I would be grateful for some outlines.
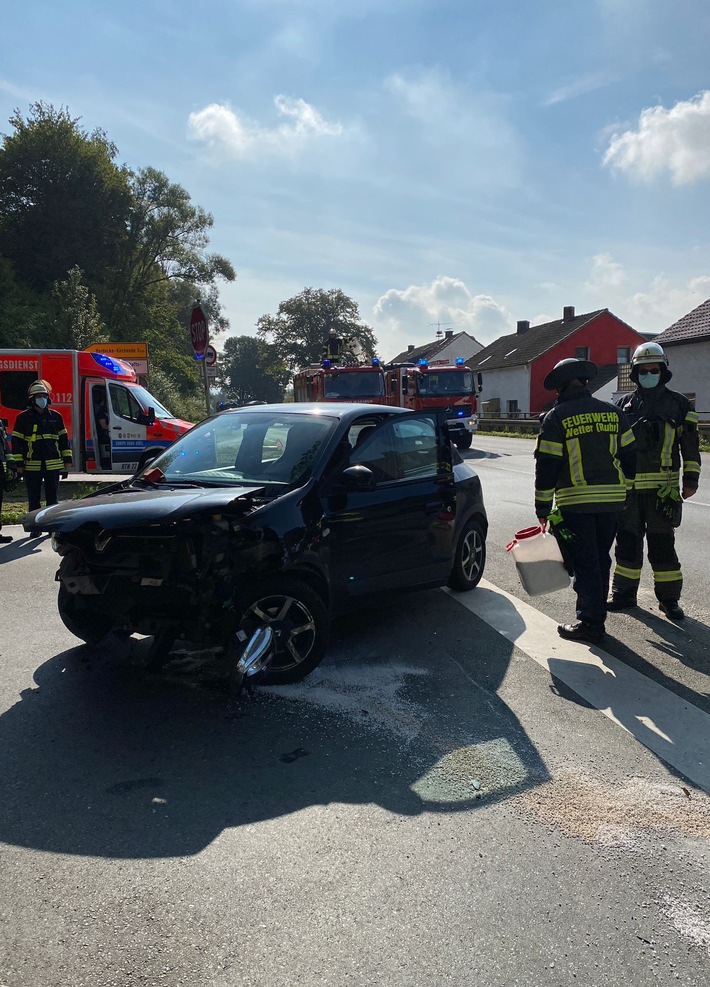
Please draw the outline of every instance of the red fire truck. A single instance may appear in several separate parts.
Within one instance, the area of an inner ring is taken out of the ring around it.
[[[400,363],[388,365],[385,369],[387,403],[413,410],[435,410],[438,418],[446,422],[452,440],[461,451],[470,448],[473,434],[478,427],[477,400],[473,370],[464,364],[463,358],[457,358],[455,365],[430,365],[424,358],[415,363]],[[478,392],[482,387],[480,373],[477,378]]]
[[[296,373],[294,377],[294,402],[358,402],[383,405],[391,403],[386,399],[385,375],[378,359],[373,357],[369,365],[349,364],[342,365],[326,359]]]
[[[68,350],[0,349],[0,417],[8,420],[8,434],[12,431],[18,413],[26,408],[29,385],[39,378],[50,386],[52,407],[62,415],[72,448],[73,471],[133,473],[192,427],[190,423],[174,417],[137,381],[136,371],[128,363],[101,353]]]

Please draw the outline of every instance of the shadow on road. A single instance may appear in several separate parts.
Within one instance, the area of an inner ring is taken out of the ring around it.
[[[330,803],[371,803],[400,815],[468,810],[487,806],[547,780],[546,768],[517,720],[495,691],[505,675],[513,647],[441,593],[408,596],[408,616],[399,608],[368,611],[368,630],[361,615],[336,624],[331,658],[301,685],[258,690],[253,698],[232,699],[192,682],[136,676],[117,643],[98,657],[82,646],[56,655],[36,670],[35,683],[0,719],[0,840],[41,850],[83,855],[143,858],[197,854],[227,827],[238,827]],[[442,607],[452,609],[446,632],[440,632]]]

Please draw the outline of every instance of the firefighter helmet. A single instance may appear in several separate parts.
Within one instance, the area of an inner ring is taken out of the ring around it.
[[[51,389],[46,381],[40,379],[35,381],[29,386],[28,393],[28,397],[31,399],[40,396],[44,396],[49,397],[50,391]]]
[[[630,379],[637,384],[640,369],[643,365],[656,364],[661,366],[660,382],[667,383],[672,377],[668,358],[660,344],[653,342],[646,342],[637,347],[632,356],[631,361]]]
[[[660,344],[652,342],[647,342],[637,347],[632,356],[631,363],[633,367],[645,364],[660,364],[668,367],[669,363],[668,358]]]
[[[593,379],[597,376],[597,367],[592,361],[573,358],[567,358],[557,363],[545,378],[543,383],[546,390],[560,390],[573,380],[578,379],[586,382]]]

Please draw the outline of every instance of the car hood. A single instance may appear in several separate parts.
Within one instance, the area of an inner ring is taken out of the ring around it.
[[[230,509],[230,513],[242,514],[250,509],[253,496],[263,494],[263,487],[230,487],[226,488],[199,488],[155,490],[139,490],[134,488],[84,499],[65,502],[33,512],[21,520],[26,531],[35,528],[52,532],[69,532],[85,525],[95,524],[104,529],[117,529],[179,520],[196,512],[206,512]]]

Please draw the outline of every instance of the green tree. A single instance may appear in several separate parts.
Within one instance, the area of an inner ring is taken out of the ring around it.
[[[13,265],[0,255],[0,348],[31,348],[44,340],[51,320],[49,309],[49,296],[39,295],[26,285],[19,284],[14,275]]]
[[[68,273],[67,280],[56,282],[52,291],[52,299],[54,306],[54,317],[51,327],[51,345],[56,348],[83,349],[93,343],[108,341],[97,307],[95,297],[82,282],[82,271],[76,265]]]
[[[232,282],[236,276],[232,263],[221,255],[208,253],[209,231],[213,225],[213,217],[202,208],[193,204],[187,191],[179,185],[171,182],[163,172],[148,167],[130,175],[131,202],[125,236],[122,240],[119,258],[106,289],[105,311],[107,327],[113,338],[127,338],[126,333],[134,332],[136,304],[145,297],[156,298],[155,287],[163,286],[166,290],[157,297],[173,307],[175,318],[184,326],[189,320],[189,310],[195,297],[200,297],[209,319],[213,335],[228,326],[220,311],[216,285],[217,278]]]
[[[284,388],[291,374],[279,358],[276,347],[265,343],[252,336],[245,335],[226,339],[223,356],[218,369],[218,384],[228,399],[243,404],[256,400],[261,400],[270,403],[280,403],[283,399]]]
[[[40,293],[50,291],[53,283],[65,278],[71,268],[79,265],[92,289],[103,280],[107,268],[115,264],[124,235],[131,196],[128,171],[115,165],[116,148],[101,130],[85,131],[66,109],[37,102],[31,106],[27,121],[16,110],[10,120],[15,132],[3,137],[0,153],[0,253],[13,263],[16,280]]]
[[[325,342],[332,327],[343,340],[354,336],[360,340],[366,353],[375,356],[377,344],[372,328],[360,321],[358,305],[340,289],[323,290],[307,287],[294,297],[280,303],[277,315],[262,315],[257,322],[257,335],[261,339],[272,344],[284,366],[291,373],[321,359]]]

